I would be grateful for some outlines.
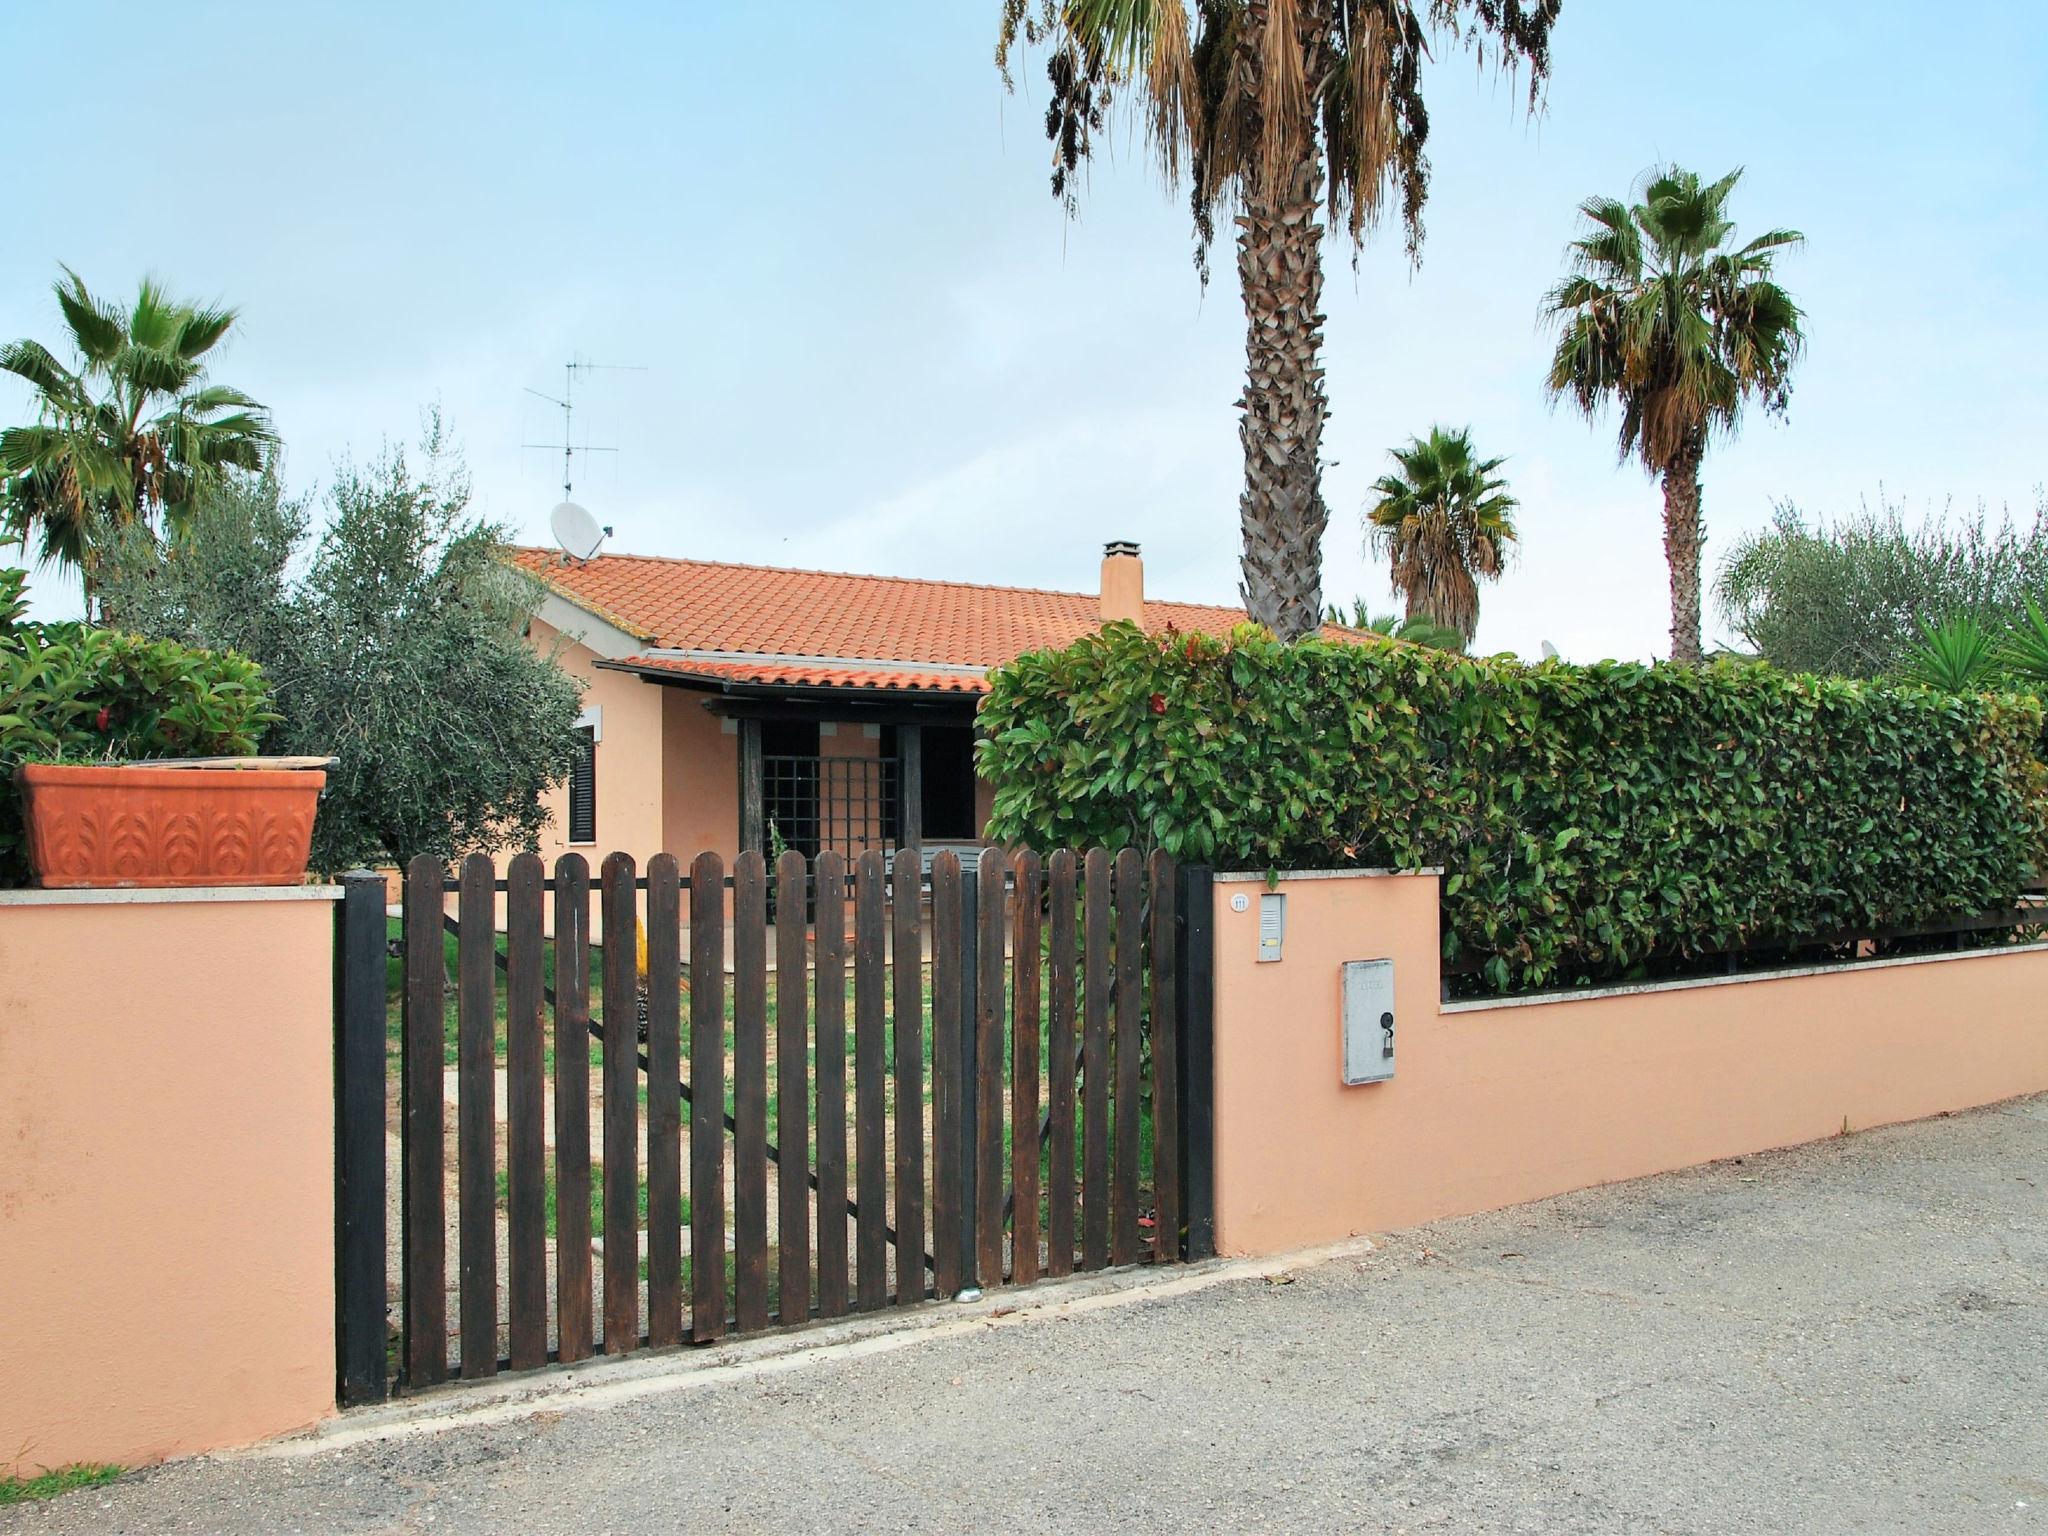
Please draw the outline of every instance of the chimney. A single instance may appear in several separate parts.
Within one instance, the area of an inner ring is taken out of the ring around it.
[[[1103,624],[1125,620],[1142,625],[1144,609],[1143,564],[1138,543],[1126,540],[1116,540],[1105,544],[1101,570],[1099,608]]]

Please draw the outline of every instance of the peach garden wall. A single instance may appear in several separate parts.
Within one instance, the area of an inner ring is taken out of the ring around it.
[[[1581,1188],[2048,1090],[2048,945],[1490,1004],[1440,1002],[1437,876],[1424,873],[1281,878],[1289,909],[1281,961],[1257,961],[1259,877],[1219,878],[1215,887],[1216,1208],[1219,1250],[1228,1253],[1272,1252],[1527,1201]],[[1341,1083],[1340,978],[1344,960],[1392,958],[1398,1042],[1393,1080],[1348,1088]]]
[[[84,1461],[134,1465],[258,1439],[307,1425],[331,1411],[335,1392],[334,1267],[333,888],[0,893],[0,1331],[0,1473],[27,1473]]]

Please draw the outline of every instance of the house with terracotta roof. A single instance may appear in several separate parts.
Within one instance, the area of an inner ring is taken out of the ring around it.
[[[790,846],[806,852],[980,846],[992,796],[973,768],[974,715],[990,669],[1030,650],[1065,646],[1108,621],[1133,620],[1150,629],[1223,633],[1246,619],[1242,609],[1147,600],[1138,545],[1115,541],[1105,547],[1098,593],[1073,593],[611,554],[573,561],[552,550],[519,549],[513,558],[547,587],[530,637],[586,685],[582,754],[571,778],[552,795],[553,824],[541,847],[549,861],[563,851],[695,854]]]

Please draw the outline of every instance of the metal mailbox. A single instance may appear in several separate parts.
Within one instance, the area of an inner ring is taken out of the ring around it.
[[[1349,1086],[1389,1080],[1395,1071],[1395,1014],[1393,964],[1391,958],[1343,962],[1342,973],[1343,1082]]]

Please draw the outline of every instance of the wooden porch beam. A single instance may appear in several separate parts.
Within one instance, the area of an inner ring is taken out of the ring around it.
[[[921,849],[923,842],[922,809],[922,754],[921,725],[914,723],[899,723],[897,729],[899,768],[898,778],[901,801],[899,812],[899,847]]]
[[[739,850],[766,853],[764,762],[762,746],[762,721],[758,718],[742,718],[738,723],[739,751]]]

